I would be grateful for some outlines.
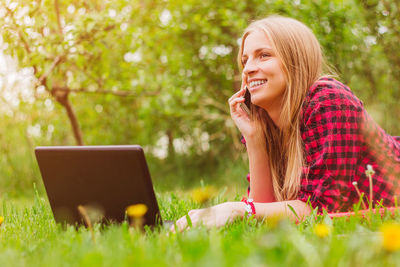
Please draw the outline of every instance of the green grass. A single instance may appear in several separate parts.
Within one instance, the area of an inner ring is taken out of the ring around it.
[[[221,229],[208,230],[201,226],[175,235],[166,229],[161,228],[143,233],[128,227],[127,223],[120,225],[113,225],[102,229],[99,225],[95,225],[95,243],[91,237],[91,233],[87,229],[70,227],[65,228],[55,224],[47,200],[37,195],[34,199],[17,200],[13,199],[0,199],[0,214],[5,219],[0,229],[0,266],[179,266],[365,266],[400,265],[400,253],[387,253],[382,247],[379,228],[385,221],[393,220],[400,221],[400,214],[392,218],[388,216],[371,216],[370,221],[357,217],[347,219],[343,218],[332,220],[325,216],[311,216],[298,225],[286,220],[271,220],[266,223],[249,220],[238,221]],[[177,219],[190,209],[200,207],[184,193],[163,192],[158,194],[162,216],[168,220]],[[325,238],[318,238],[313,230],[313,225],[322,222],[332,226],[332,234]],[[209,205],[226,200],[226,196],[221,193]]]

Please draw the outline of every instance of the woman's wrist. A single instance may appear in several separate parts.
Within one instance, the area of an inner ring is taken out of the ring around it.
[[[236,218],[244,218],[246,211],[246,204],[243,202],[232,202],[233,206],[233,216]]]
[[[247,144],[255,144],[259,145],[261,144],[265,144],[265,140],[264,135],[262,131],[258,131],[254,130],[255,131],[248,132],[245,134],[243,134],[244,139],[245,137],[246,143]]]
[[[245,140],[250,139],[255,139],[259,138],[260,134],[259,131],[253,130],[251,131],[249,131],[243,134],[243,136],[247,139]]]
[[[253,216],[254,215],[255,217],[256,211],[255,206],[252,198],[250,198],[242,197],[244,198],[240,201],[244,203],[245,203],[245,214],[247,214],[247,218],[249,218]]]
[[[255,152],[265,154],[266,152],[266,141],[264,138],[258,137],[259,138],[254,137],[252,138],[246,139],[246,144],[247,152],[249,153],[253,153]]]

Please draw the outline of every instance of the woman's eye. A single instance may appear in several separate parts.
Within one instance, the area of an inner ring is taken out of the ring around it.
[[[265,58],[271,56],[268,54],[264,53],[260,55],[262,57],[260,58]]]

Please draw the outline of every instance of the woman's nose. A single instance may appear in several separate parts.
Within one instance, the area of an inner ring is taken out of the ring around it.
[[[253,62],[255,61],[249,59],[246,63],[244,67],[243,72],[247,75],[248,75],[258,70],[258,66],[257,66],[256,62]]]

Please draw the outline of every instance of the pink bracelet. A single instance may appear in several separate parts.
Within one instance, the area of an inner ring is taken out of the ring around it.
[[[242,198],[244,199],[240,200],[246,204],[245,209],[246,213],[247,211],[247,216],[248,218],[251,217],[251,216],[256,214],[256,211],[255,206],[253,202],[253,199],[250,198],[248,199],[244,197]]]

